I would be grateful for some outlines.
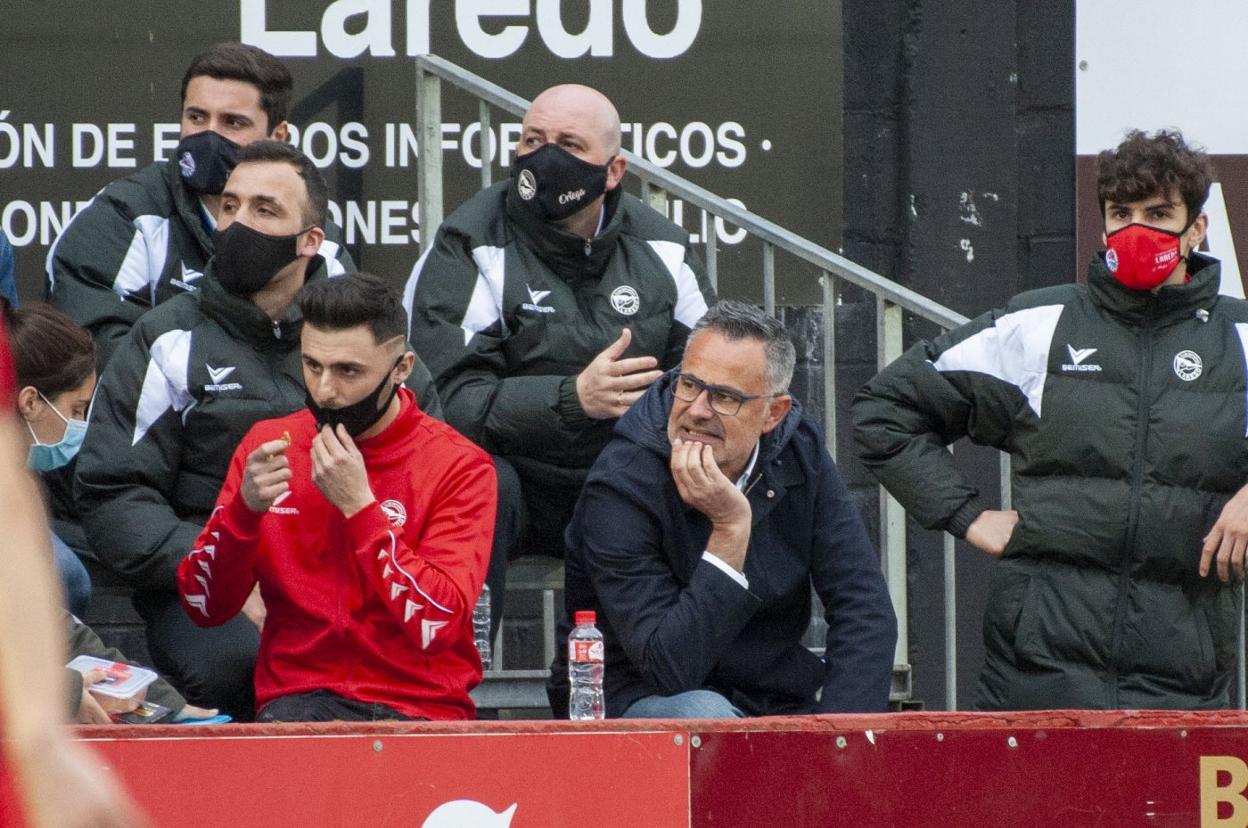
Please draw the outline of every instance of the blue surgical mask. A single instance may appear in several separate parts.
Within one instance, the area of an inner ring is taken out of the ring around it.
[[[67,424],[64,434],[58,442],[51,444],[41,444],[29,423],[25,423],[35,443],[29,447],[27,468],[37,472],[47,472],[64,466],[73,460],[82,445],[87,429],[87,421],[67,418],[40,392],[40,398]]]

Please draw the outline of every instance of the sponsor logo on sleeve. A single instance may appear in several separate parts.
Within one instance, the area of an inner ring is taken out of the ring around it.
[[[548,290],[535,290],[526,284],[526,289],[530,296],[530,302],[522,304],[522,308],[533,312],[544,313],[553,313],[557,310],[552,307],[540,304],[552,293]]]
[[[292,506],[282,506],[290,497],[292,492],[288,490],[278,496],[269,507],[268,511],[272,513],[284,515],[300,515],[299,508]]]
[[[1099,372],[1103,370],[1100,364],[1084,362],[1090,357],[1097,352],[1098,348],[1089,348],[1077,349],[1068,343],[1067,349],[1071,362],[1061,365],[1061,371],[1066,372]]]
[[[240,382],[224,382],[236,369],[235,365],[217,368],[210,364],[204,363],[212,382],[203,386],[204,391],[217,393],[227,391],[240,391],[244,388]]]
[[[184,262],[180,261],[181,278],[171,278],[170,283],[175,286],[189,292],[194,292],[199,290],[198,286],[192,283],[203,277],[204,273],[187,267]]]

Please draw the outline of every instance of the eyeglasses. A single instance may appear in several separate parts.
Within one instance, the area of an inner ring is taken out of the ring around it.
[[[724,416],[735,416],[746,402],[759,399],[783,396],[785,392],[761,395],[750,395],[731,389],[706,383],[691,374],[679,373],[672,387],[674,396],[679,400],[689,403],[695,402],[704,390],[708,395],[708,402],[712,410]]]

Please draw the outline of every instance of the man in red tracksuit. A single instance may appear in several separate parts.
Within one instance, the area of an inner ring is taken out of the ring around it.
[[[404,718],[467,719],[475,714],[468,691],[481,680],[481,664],[472,640],[472,610],[483,583],[489,559],[496,504],[496,475],[488,455],[448,426],[422,413],[402,383],[412,368],[415,355],[404,347],[408,321],[398,296],[375,277],[359,274],[309,284],[299,298],[304,321],[301,343],[308,408],[286,417],[256,423],[236,450],[214,512],[178,572],[179,593],[186,612],[201,626],[221,624],[236,614],[258,581],[267,608],[255,676],[257,721],[363,720]]]

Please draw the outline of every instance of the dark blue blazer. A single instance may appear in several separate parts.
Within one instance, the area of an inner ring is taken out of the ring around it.
[[[608,716],[618,716],[640,697],[705,688],[719,691],[748,714],[884,711],[887,707],[896,634],[896,618],[882,577],[879,559],[814,422],[803,415],[797,402],[779,426],[763,438],[758,459],[747,485],[753,523],[745,567],[748,590],[702,557],[711,529],[710,520],[681,501],[669,470],[670,447],[666,435],[674,371],[661,378],[617,424],[614,436],[593,465],[567,531],[565,615],[559,630],[565,638],[576,610],[596,610],[606,646],[605,690]],[[800,643],[811,617],[812,587],[826,608],[826,656],[823,660]],[[567,704],[565,653],[552,666],[551,699],[557,716]]]

